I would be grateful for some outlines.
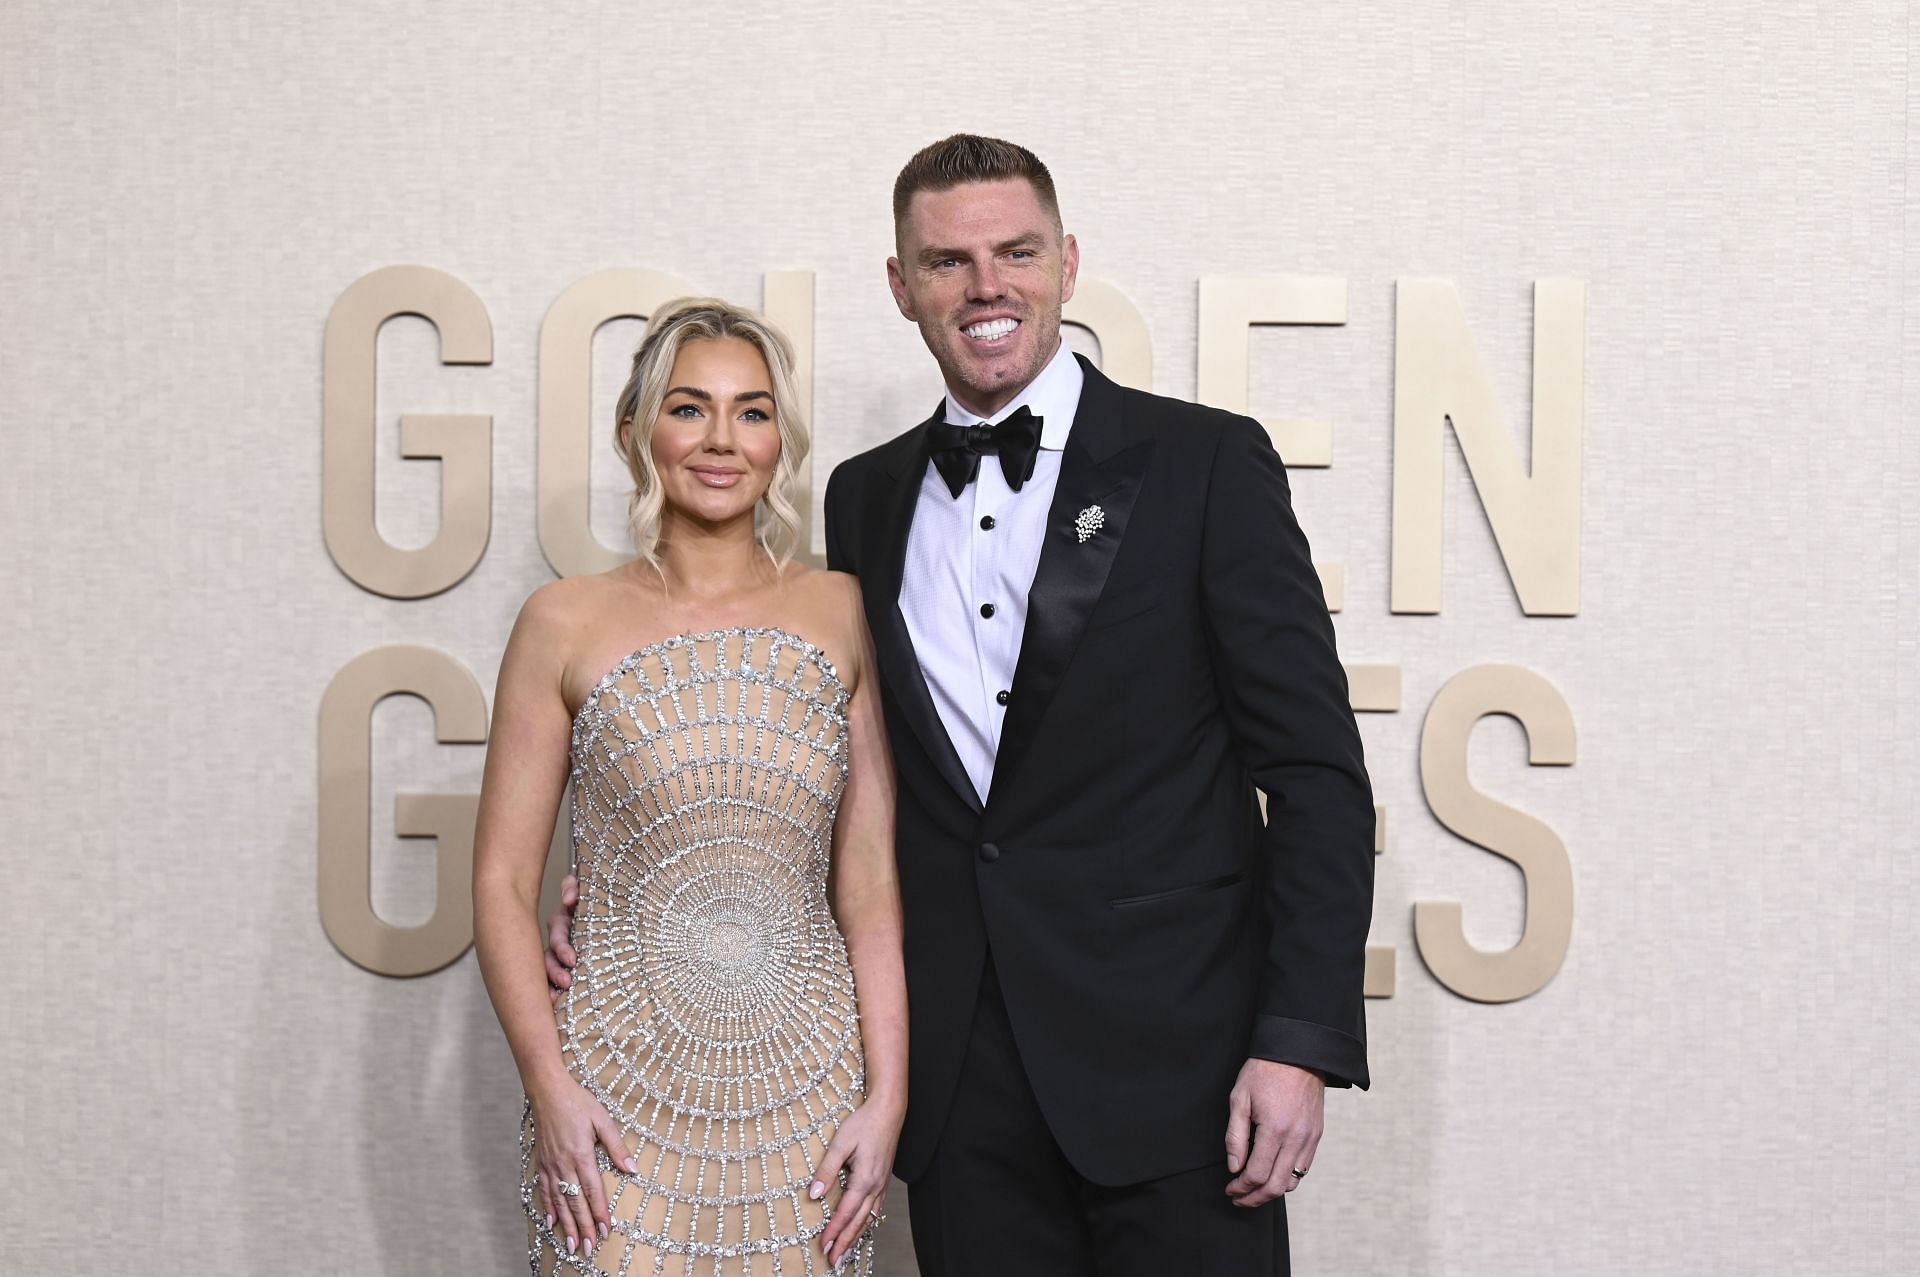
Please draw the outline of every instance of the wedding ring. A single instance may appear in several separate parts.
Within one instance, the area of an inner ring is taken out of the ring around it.
[[[1290,1173],[1297,1180],[1303,1180],[1306,1176],[1308,1172],[1298,1167],[1293,1167]]]
[[[564,1196],[575,1197],[581,1195],[582,1189],[580,1185],[563,1180],[555,1180],[555,1189]]]
[[[877,1225],[885,1222],[887,1218],[885,1214],[875,1209],[870,1209],[869,1216],[873,1224]]]

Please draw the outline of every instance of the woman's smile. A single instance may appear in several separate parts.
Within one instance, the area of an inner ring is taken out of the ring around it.
[[[702,483],[715,488],[729,488],[735,486],[745,476],[743,471],[726,467],[714,466],[693,466],[688,468]]]

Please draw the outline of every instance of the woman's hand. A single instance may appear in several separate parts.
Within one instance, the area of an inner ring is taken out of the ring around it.
[[[636,1168],[618,1125],[604,1107],[569,1075],[529,1097],[535,1124],[535,1198],[550,1228],[564,1238],[570,1255],[582,1242],[588,1255],[609,1233],[610,1215],[595,1151],[596,1143],[604,1147],[614,1164],[633,1174]],[[576,1194],[563,1193],[560,1184],[579,1186]]]
[[[550,1002],[556,1004],[572,983],[572,971],[577,963],[577,955],[571,944],[571,928],[578,905],[578,878],[571,873],[563,878],[559,904],[547,923],[548,945],[544,955]]]
[[[882,1213],[905,1106],[869,1099],[840,1125],[817,1171],[809,1191],[814,1200],[822,1199],[843,1168],[848,1172],[847,1184],[820,1239],[821,1250],[835,1269]]]

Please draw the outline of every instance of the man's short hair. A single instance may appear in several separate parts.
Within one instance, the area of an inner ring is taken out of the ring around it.
[[[900,171],[893,189],[893,210],[897,238],[913,196],[920,191],[945,191],[964,184],[1019,179],[1027,180],[1059,229],[1061,221],[1053,180],[1045,164],[1029,149],[1001,139],[961,133],[931,144],[914,155]]]

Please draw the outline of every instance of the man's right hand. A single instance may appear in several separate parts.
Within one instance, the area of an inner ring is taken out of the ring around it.
[[[549,919],[547,928],[548,946],[545,952],[545,963],[549,987],[550,1002],[557,1003],[563,991],[571,986],[573,968],[577,962],[577,956],[570,942],[571,926],[579,898],[577,877],[570,874],[563,879],[559,907]]]

